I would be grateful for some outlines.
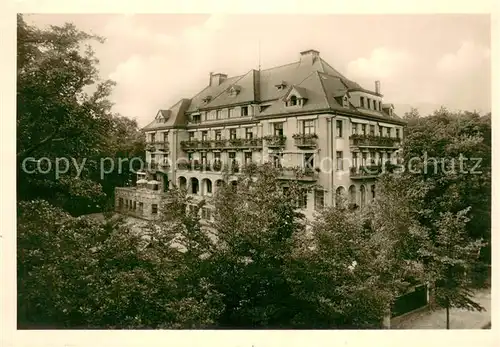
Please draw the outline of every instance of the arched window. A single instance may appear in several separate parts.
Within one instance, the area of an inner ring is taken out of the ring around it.
[[[183,190],[187,189],[187,179],[185,178],[186,177],[180,176],[178,180],[179,180],[179,188]]]
[[[363,208],[365,206],[366,198],[366,189],[364,185],[361,185],[360,190],[360,206]]]
[[[351,204],[355,204],[356,202],[356,187],[353,185],[352,184],[349,188],[349,203]]]
[[[191,180],[191,193],[194,194],[198,194],[199,192],[199,182],[197,178],[192,177]]]

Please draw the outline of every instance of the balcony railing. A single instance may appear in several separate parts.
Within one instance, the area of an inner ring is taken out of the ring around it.
[[[263,138],[266,140],[267,147],[274,148],[285,147],[286,143],[286,137],[284,136],[270,135]]]
[[[383,147],[396,148],[400,146],[401,139],[397,138],[385,137],[381,136],[369,135],[355,134],[350,136],[350,142],[351,146],[364,147]]]
[[[370,165],[355,167],[350,167],[350,179],[357,179],[372,178],[377,177],[383,173],[392,173],[397,170],[397,166],[391,163],[387,162],[382,165]]]
[[[282,179],[293,179],[310,181],[317,180],[320,172],[319,168],[314,168],[316,169],[311,168],[295,167],[283,167],[279,169],[281,174],[280,177]]]
[[[146,145],[146,150],[149,151],[154,152],[159,151],[168,152],[169,150],[169,142],[167,141],[156,141],[154,142],[148,142]]]
[[[315,134],[302,134],[298,133],[300,134],[294,134],[293,136],[295,143],[296,147],[308,148],[315,147],[317,146],[317,142],[318,136]]]
[[[186,151],[197,150],[209,150],[231,148],[258,148],[262,147],[262,139],[258,138],[246,139],[237,138],[233,139],[229,139],[209,140],[201,141],[199,140],[181,141],[181,148]]]

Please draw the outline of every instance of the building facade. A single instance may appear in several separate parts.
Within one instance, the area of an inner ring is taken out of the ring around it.
[[[167,110],[159,110],[153,121],[144,128],[147,142],[145,171],[138,173],[137,187],[116,188],[116,211],[147,219],[156,219],[160,213],[159,208],[164,193],[174,186],[185,188],[193,197],[201,199],[212,196],[222,182],[222,170],[229,169],[229,180],[236,180],[243,167],[248,164],[269,162],[281,169],[283,181],[296,178],[304,187],[312,186],[298,204],[307,216],[312,216],[315,211],[338,202],[344,195],[351,204],[364,207],[376,196],[376,179],[385,163],[396,164],[405,122],[395,114],[393,105],[384,101],[379,81],[375,81],[373,90],[366,89],[345,77],[323,60],[317,50],[300,52],[300,61],[264,70],[251,70],[242,76],[230,77],[221,73],[210,73],[207,87],[190,99],[182,99]],[[210,206],[201,210],[202,218],[211,219]]]

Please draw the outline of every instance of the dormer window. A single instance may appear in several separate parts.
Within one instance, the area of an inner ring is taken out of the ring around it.
[[[347,96],[346,94],[343,98],[343,107],[347,107],[345,108],[349,107],[349,101]]]
[[[168,120],[169,116],[169,110],[159,110],[155,118],[156,121],[159,122],[164,123]]]
[[[306,95],[306,91],[304,88],[293,86],[290,90],[284,97],[285,104],[287,107],[302,106],[304,105],[307,99]]]
[[[238,95],[241,89],[239,86],[235,85],[231,86],[228,90],[228,92],[231,96],[235,96]]]
[[[198,113],[197,115],[192,115],[191,119],[192,123],[195,123],[196,124],[201,122],[201,117]]]
[[[207,96],[204,98],[203,97],[203,102],[205,103],[209,103],[212,99],[213,98],[209,95]]]

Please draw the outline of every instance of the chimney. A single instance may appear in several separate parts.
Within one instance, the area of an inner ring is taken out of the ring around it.
[[[313,49],[309,50],[308,50],[300,52],[300,63],[303,64],[307,64],[312,65],[320,56],[320,52],[315,50],[311,50]]]
[[[378,94],[380,94],[380,81],[376,80],[378,81],[375,81],[375,92]]]
[[[222,73],[214,73],[210,72],[210,77],[209,86],[215,86],[220,85],[226,78],[227,80],[227,75]]]

